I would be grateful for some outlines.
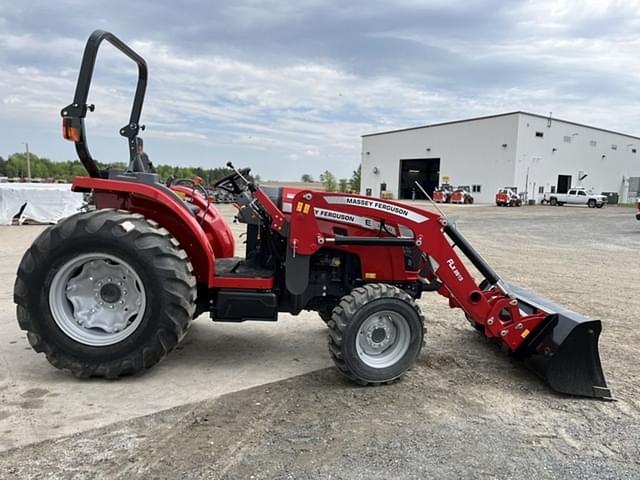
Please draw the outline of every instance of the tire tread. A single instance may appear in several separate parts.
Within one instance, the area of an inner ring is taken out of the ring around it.
[[[43,232],[26,252],[19,266],[14,289],[14,301],[17,305],[17,317],[20,328],[26,331],[29,342],[36,352],[45,354],[49,362],[56,368],[70,370],[77,378],[102,377],[111,379],[138,373],[151,367],[167,356],[178,344],[186,333],[195,310],[196,284],[192,266],[186,253],[168,231],[142,215],[122,210],[103,209],[79,213],[67,218]],[[167,302],[163,320],[150,339],[146,339],[140,348],[118,359],[100,362],[81,360],[63,351],[41,334],[40,317],[37,307],[33,307],[29,299],[29,285],[35,281],[32,277],[38,263],[50,256],[55,245],[70,239],[80,233],[94,235],[100,233],[108,234],[154,257],[154,271],[164,286],[171,286],[162,292]],[[131,229],[121,226],[128,221],[136,227]]]
[[[415,310],[421,323],[422,335],[426,335],[425,319],[420,308],[412,297],[405,291],[395,286],[382,283],[372,283],[356,288],[341,299],[337,306],[333,309],[331,319],[328,323],[329,331],[328,345],[330,354],[337,368],[345,377],[363,386],[369,385],[374,386],[393,383],[399,379],[401,375],[391,380],[379,381],[373,381],[362,378],[352,371],[344,360],[343,349],[345,338],[345,332],[351,320],[357,311],[368,303],[381,298],[397,299],[407,303]]]

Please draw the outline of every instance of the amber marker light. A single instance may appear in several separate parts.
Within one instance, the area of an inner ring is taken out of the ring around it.
[[[78,129],[72,126],[72,118],[63,118],[62,129],[64,139],[74,142],[80,142],[80,133]]]

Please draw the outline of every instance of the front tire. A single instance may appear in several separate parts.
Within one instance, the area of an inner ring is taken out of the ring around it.
[[[596,206],[596,201],[592,199],[590,199],[587,204],[589,208],[595,208]]]
[[[414,365],[423,345],[424,329],[424,318],[418,306],[410,295],[397,287],[385,284],[370,284],[357,288],[343,298],[335,308],[329,326],[329,349],[335,365],[344,376],[362,385],[377,385],[395,381]]]
[[[328,325],[330,320],[331,320],[333,308],[329,306],[322,306],[317,312],[320,317],[324,323]]]
[[[18,320],[34,350],[45,354],[50,363],[57,368],[70,370],[77,376],[114,378],[148,369],[164,358],[184,337],[195,309],[196,281],[186,254],[167,231],[141,215],[112,210],[98,210],[92,212],[76,214],[45,230],[26,252],[19,267],[14,292]]]

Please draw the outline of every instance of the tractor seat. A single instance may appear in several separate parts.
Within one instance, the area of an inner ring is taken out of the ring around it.
[[[159,177],[156,173],[134,172],[126,172],[119,170],[109,169],[108,174],[109,179],[139,183],[150,185],[171,195],[180,198],[180,202],[191,215],[196,216],[200,210],[197,206],[185,201],[177,195],[177,193],[172,190],[163,183],[159,181]]]

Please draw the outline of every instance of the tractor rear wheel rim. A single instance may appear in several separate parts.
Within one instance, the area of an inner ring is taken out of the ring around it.
[[[364,320],[359,327],[356,340],[356,350],[360,360],[368,366],[374,368],[385,368],[393,366],[402,359],[409,349],[411,336],[409,323],[402,315],[394,311],[388,310],[374,313]]]
[[[49,305],[53,319],[62,332],[72,339],[85,345],[100,347],[111,345],[122,341],[131,335],[141,323],[146,309],[146,296],[143,284],[139,276],[129,263],[113,255],[102,253],[87,253],[70,258],[60,267],[52,279],[49,291]]]

